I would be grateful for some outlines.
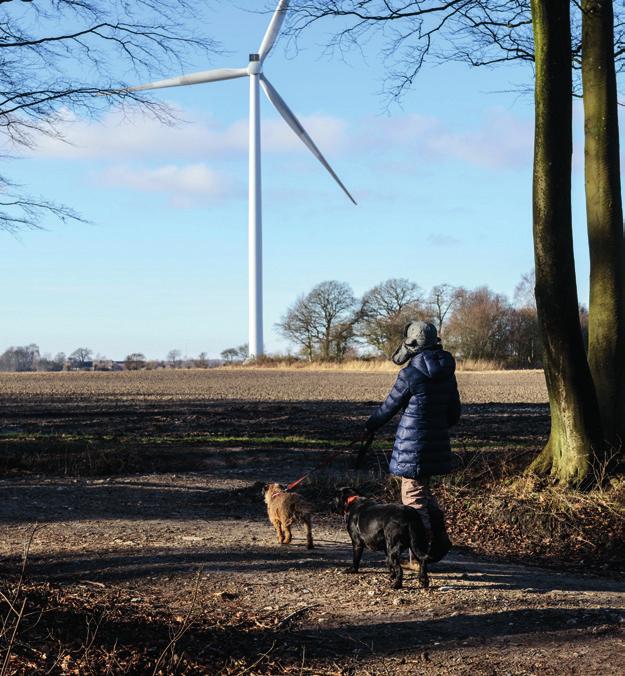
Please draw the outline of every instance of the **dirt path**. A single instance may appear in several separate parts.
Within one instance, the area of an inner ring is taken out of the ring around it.
[[[110,590],[123,590],[136,606],[183,614],[199,577],[198,605],[220,604],[234,615],[272,614],[291,622],[287,642],[268,642],[283,663],[302,664],[316,673],[343,673],[524,674],[625,674],[625,594],[620,580],[560,573],[556,571],[482,561],[468,554],[453,553],[433,571],[431,589],[419,590],[414,573],[407,575],[403,591],[390,591],[381,556],[366,553],[362,575],[348,577],[342,571],[350,557],[350,547],[339,517],[319,514],[315,527],[316,549],[308,552],[298,531],[291,547],[278,547],[265,515],[257,481],[291,479],[308,466],[318,450],[265,449],[219,446],[202,448],[203,471],[94,479],[20,479],[0,481],[3,498],[0,508],[0,554],[3,571],[15,570],[30,524],[40,523],[32,545],[28,569],[28,579],[53,581],[70,589],[91,588],[104,595]]]

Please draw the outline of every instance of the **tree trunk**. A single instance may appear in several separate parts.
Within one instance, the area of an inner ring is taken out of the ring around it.
[[[529,469],[541,474],[550,473],[560,484],[579,485],[588,480],[591,472],[594,454],[601,449],[601,428],[595,391],[583,344],[578,312],[578,300],[574,262],[571,209],[572,95],[570,10],[568,0],[532,0],[532,15],[535,45],[536,73],[535,98],[535,145],[533,191],[533,207],[537,310],[544,344],[544,364],[551,414],[551,431],[547,445]]]
[[[329,321],[325,326],[325,332],[323,341],[322,354],[322,361],[330,361],[331,336],[331,330],[332,326]]]
[[[590,255],[590,289],[588,358],[596,390],[603,425],[604,437],[610,445],[617,446],[625,437],[625,300],[623,246],[623,219],[621,193],[617,89],[614,56],[614,29],[613,4],[611,0],[582,0],[582,66],[585,125],[585,177],[587,220]]]

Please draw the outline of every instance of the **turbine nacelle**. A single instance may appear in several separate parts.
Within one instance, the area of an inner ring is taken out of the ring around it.
[[[250,75],[259,75],[262,71],[262,62],[259,54],[250,54],[249,59],[249,64],[247,70]]]

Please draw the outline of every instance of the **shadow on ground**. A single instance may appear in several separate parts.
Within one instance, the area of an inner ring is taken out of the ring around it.
[[[289,547],[250,545],[244,547],[210,548],[210,542],[194,548],[143,548],[140,552],[129,550],[104,548],[96,553],[87,555],[51,552],[45,556],[30,555],[27,570],[29,579],[41,581],[52,580],[65,582],[94,581],[108,584],[123,581],[135,581],[156,576],[193,575],[200,570],[205,574],[223,574],[226,581],[230,574],[248,574],[247,580],[253,579],[254,574],[270,575],[287,571],[310,573],[334,570],[336,575],[342,577],[351,559],[351,548],[348,542],[338,542],[321,538],[314,550],[305,550],[303,540]],[[553,573],[546,575],[544,569],[481,561],[453,551],[447,559],[431,567],[432,587],[429,593],[439,591],[441,584],[437,578],[444,578],[443,592],[479,589],[498,591],[521,590],[531,595],[555,591],[572,592],[622,592],[622,581]],[[367,552],[363,561],[362,576],[377,575],[381,577],[380,585],[385,590],[386,570],[382,554]],[[5,561],[0,566],[5,575],[14,574],[18,567],[18,560]],[[408,572],[406,586],[416,588],[416,576]]]
[[[267,436],[300,435],[305,438],[349,440],[380,402],[344,401],[306,401],[276,402],[235,400],[215,401],[179,400],[174,403],[165,401],[116,401],[94,398],[78,401],[4,402],[0,439],[26,437],[34,434],[57,435],[79,435],[111,440],[123,436],[149,437],[190,435],[188,441],[196,434],[248,438]],[[521,441],[547,435],[549,427],[548,406],[543,404],[525,403],[503,404],[463,404],[463,417],[455,431],[456,435],[498,441],[514,438]],[[394,433],[390,425],[385,436],[390,439]]]

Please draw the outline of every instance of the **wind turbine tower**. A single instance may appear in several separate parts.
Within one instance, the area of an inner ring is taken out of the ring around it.
[[[263,73],[264,62],[278,38],[288,10],[289,0],[280,0],[271,20],[258,52],[250,54],[248,67],[235,69],[227,68],[204,71],[129,88],[124,91],[142,91],[214,82],[245,77],[249,77],[250,93],[249,136],[249,195],[248,218],[249,330],[249,353],[251,359],[264,355],[263,320],[262,214],[261,133],[260,88],[289,126],[325,168],[352,202],[357,203],[320,151],[301,123]]]

